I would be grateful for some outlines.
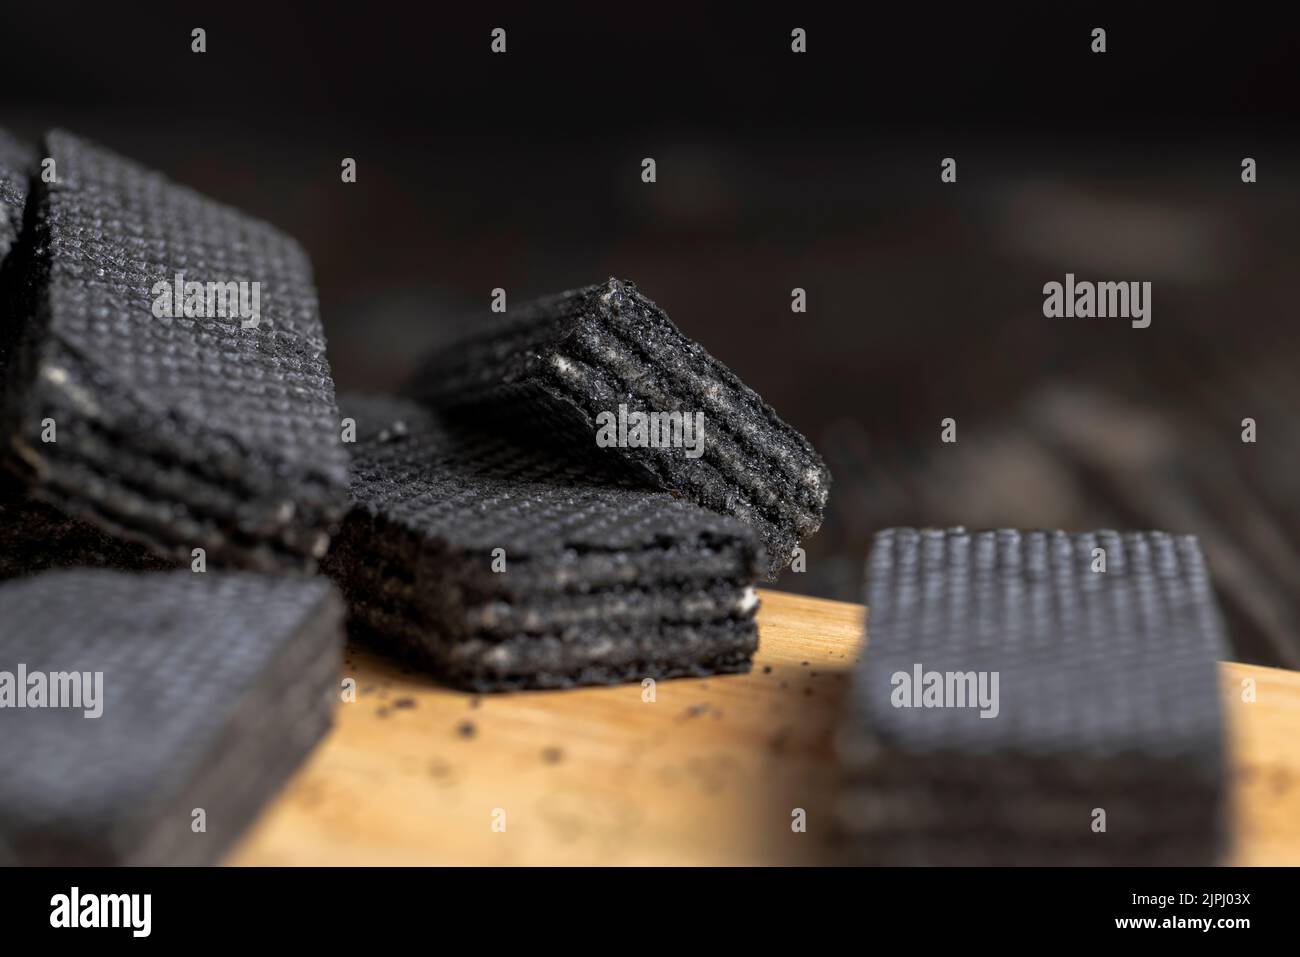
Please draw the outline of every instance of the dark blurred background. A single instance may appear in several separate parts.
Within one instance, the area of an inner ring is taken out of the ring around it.
[[[492,287],[505,287],[511,303],[615,275],[633,280],[816,444],[836,477],[828,514],[801,575],[787,572],[778,588],[860,601],[862,562],[876,528],[897,524],[1158,528],[1201,535],[1241,659],[1300,667],[1300,457],[1297,308],[1300,285],[1300,143],[1297,139],[1300,33],[1261,8],[1171,14],[1002,8],[977,14],[824,9],[644,5],[558,6],[218,5],[6,8],[0,45],[0,124],[28,138],[63,125],[278,225],[303,242],[314,260],[338,386],[384,388],[402,381],[423,348],[486,313]],[[1081,279],[1152,282],[1152,327],[1138,331],[1122,320],[1044,319],[1042,285],[1069,272]],[[808,54],[790,53],[792,28],[807,29]],[[507,54],[489,52],[491,29],[507,29]],[[1107,53],[1090,53],[1092,27],[1107,28]],[[940,183],[941,158],[957,159],[957,183]],[[641,183],[641,158],[656,158],[658,183]],[[1257,159],[1258,183],[1241,183],[1241,159]],[[942,418],[956,418],[958,442],[940,443]],[[807,289],[808,313],[790,312],[794,286]],[[342,158],[357,159],[357,183],[340,182]],[[207,53],[191,53],[191,28],[207,30]],[[1257,420],[1258,442],[1241,442],[1242,418]]]

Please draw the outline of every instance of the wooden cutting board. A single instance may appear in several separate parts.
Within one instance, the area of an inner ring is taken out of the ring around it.
[[[759,652],[750,675],[658,682],[651,701],[640,686],[480,696],[446,690],[356,646],[349,647],[344,675],[357,679],[356,701],[339,706],[336,728],[227,859],[241,865],[387,864],[556,865],[800,864],[827,860],[834,770],[830,740],[848,675],[862,648],[863,607],[768,591],[762,593]],[[1222,666],[1222,690],[1229,723],[1236,839],[1231,864],[1300,864],[1300,673],[1228,663]],[[806,811],[807,832],[797,834],[790,825],[795,808]],[[1242,678],[1256,681],[1256,701],[1242,701]]]

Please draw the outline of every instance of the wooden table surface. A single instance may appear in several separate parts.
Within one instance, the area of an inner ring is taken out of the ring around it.
[[[759,651],[750,675],[658,682],[653,701],[644,701],[642,686],[477,696],[446,690],[356,646],[349,647],[344,673],[357,679],[356,701],[339,705],[336,728],[229,856],[228,863],[246,865],[396,864],[545,865],[800,864],[828,860],[829,800],[835,778],[830,739],[848,675],[862,648],[863,606],[763,591]],[[1222,689],[1229,725],[1236,838],[1231,864],[1300,864],[1300,673],[1226,663],[1222,665]],[[1241,680],[1256,678],[1256,701],[1242,702]],[[790,828],[794,808],[806,810],[807,833]]]

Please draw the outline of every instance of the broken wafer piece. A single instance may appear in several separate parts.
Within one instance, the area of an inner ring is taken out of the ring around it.
[[[349,602],[353,632],[429,668],[452,685],[481,691],[561,687],[748,670],[757,642],[753,580],[760,549],[747,526],[661,492],[638,487],[490,435],[460,428],[414,402],[393,397],[343,396],[343,414],[356,422],[351,510],[322,569],[335,578]]]
[[[35,499],[116,538],[146,546],[159,556],[189,563],[194,548],[203,548],[210,566],[310,570],[328,546],[328,535],[346,507],[347,467],[309,262],[297,243],[270,227],[67,133],[53,132],[43,146],[57,176],[35,184],[25,234],[15,249],[27,306],[9,322],[22,322],[7,370],[1,454]]]
[[[837,743],[845,782],[838,807],[841,825],[859,861],[886,864],[1210,864],[1224,844],[1225,769],[1222,720],[1216,662],[1226,654],[1224,635],[1196,538],[1155,532],[939,531],[902,528],[879,533],[869,561],[867,644]]]
[[[343,607],[327,580],[181,571],[142,575],[82,568],[49,573],[0,584],[0,767],[0,863],[31,865],[201,864],[216,861],[328,730],[337,696],[342,653]]]
[[[830,485],[829,471],[809,442],[781,419],[759,396],[699,345],[684,336],[661,309],[628,281],[614,280],[538,300],[474,329],[463,339],[437,351],[419,369],[408,389],[410,395],[437,407],[469,408],[491,426],[523,422],[528,431],[544,430],[548,439],[619,459],[641,479],[746,522],[757,531],[767,550],[766,574],[771,578],[791,560],[796,546],[820,527]]]

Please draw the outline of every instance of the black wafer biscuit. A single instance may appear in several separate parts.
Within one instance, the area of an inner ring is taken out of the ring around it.
[[[552,438],[562,437],[581,449],[596,450],[599,430],[621,442],[640,443],[667,430],[670,445],[657,447],[606,446],[600,450],[659,487],[681,494],[704,506],[740,518],[758,531],[767,550],[769,578],[790,562],[795,546],[820,526],[830,484],[829,470],[807,440],[786,423],[732,372],[678,330],[665,313],[627,281],[613,280],[539,300],[479,327],[462,340],[436,352],[418,371],[408,391],[423,402],[442,407],[470,407],[493,422],[526,420]],[[672,412],[703,416],[701,455],[687,454],[688,434],[667,419],[639,434],[636,416]]]
[[[31,301],[7,375],[3,453],[36,498],[115,537],[146,546],[159,555],[188,562],[194,547],[205,548],[208,563],[261,569],[312,568],[328,546],[328,535],[346,507],[346,453],[339,440],[338,418],[309,263],[298,244],[274,229],[64,132],[47,136],[43,151],[55,162],[56,181],[37,183],[21,242],[23,281]]]
[[[0,765],[0,862],[11,864],[196,864],[216,861],[328,730],[337,696],[342,650],[342,605],[327,580],[265,577],[242,573],[195,574],[186,571],[142,575],[82,568],[37,575],[0,586]],[[193,828],[195,809],[203,809],[205,831]],[[44,706],[35,707],[37,688],[44,686]]]
[[[483,433],[462,429],[412,401],[388,397],[343,397],[343,413],[358,426],[353,461],[352,508],[323,567],[337,580],[349,602],[355,631],[430,668],[451,684],[477,690],[556,687],[748,670],[756,643],[754,578],[760,549],[750,528],[662,492],[625,483]]]
[[[838,741],[845,781],[839,819],[862,861],[877,863],[958,864],[1191,864],[1213,862],[1223,846],[1225,789],[1223,731],[1216,662],[1227,654],[1222,629],[1197,540],[1158,532],[1089,533],[891,529],[878,534],[869,563],[867,647]]]

